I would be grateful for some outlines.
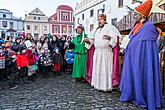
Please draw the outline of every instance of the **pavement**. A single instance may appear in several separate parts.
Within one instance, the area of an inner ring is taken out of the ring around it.
[[[18,85],[18,88],[11,90],[6,82],[0,82],[0,110],[144,110],[146,109],[142,109],[135,105],[130,103],[123,103],[119,101],[119,95],[120,95],[118,91],[106,92],[104,92],[98,91],[94,89],[87,83],[77,82],[73,79],[72,80],[71,75],[66,74],[62,74],[62,76],[53,76],[53,75],[48,78],[41,78],[37,79],[37,81],[22,85]],[[165,108],[163,109],[160,110],[165,110]]]

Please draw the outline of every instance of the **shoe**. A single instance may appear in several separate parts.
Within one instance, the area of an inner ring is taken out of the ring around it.
[[[9,88],[13,90],[17,88],[19,87],[17,85],[13,85]]]
[[[27,84],[31,82],[26,79],[26,78],[22,78],[24,79],[22,80],[24,84]]]
[[[10,80],[11,79],[8,75],[5,79],[6,80]]]
[[[76,78],[75,82],[76,81],[77,82],[81,82],[81,79],[80,78]]]
[[[80,83],[81,82],[82,83],[86,83],[87,82],[86,79],[81,79]]]
[[[19,82],[20,85],[23,85],[24,83],[21,79]]]
[[[61,77],[61,73],[57,73],[59,77],[60,75]]]

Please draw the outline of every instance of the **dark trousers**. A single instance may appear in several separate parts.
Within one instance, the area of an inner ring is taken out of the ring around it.
[[[6,73],[7,71],[10,75],[10,81],[9,82],[11,86],[16,84],[18,80],[18,75],[20,74],[16,64],[15,61],[12,66],[7,68],[6,69]]]
[[[49,68],[49,66],[42,66],[41,71],[43,76],[48,76]]]
[[[20,68],[18,76],[19,81],[24,81],[25,78],[26,80],[27,76],[27,67],[23,67],[21,68]]]

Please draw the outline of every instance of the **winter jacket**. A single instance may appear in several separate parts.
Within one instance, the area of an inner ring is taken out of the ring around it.
[[[53,64],[63,64],[63,59],[61,54],[59,53],[60,54],[55,53],[54,52],[52,56]]]
[[[17,67],[24,68],[22,67],[27,67],[29,65],[29,61],[26,54],[18,54],[16,57],[16,61]]]
[[[33,51],[27,50],[26,51],[27,57],[29,61],[29,66],[30,66],[34,65],[36,61],[34,56],[32,52]]]

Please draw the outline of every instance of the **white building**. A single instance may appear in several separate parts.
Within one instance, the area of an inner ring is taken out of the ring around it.
[[[1,37],[10,36],[14,36],[12,37],[19,36],[23,31],[24,33],[24,20],[23,22],[22,18],[18,18],[13,16],[13,13],[6,9],[0,9],[0,37],[3,36]]]
[[[103,13],[107,15],[107,22],[110,24],[117,25],[115,24],[125,16],[123,15],[127,15],[129,11],[130,10],[126,7],[128,6],[132,8],[136,7],[139,4],[135,3],[134,4],[134,0],[84,0],[80,3],[77,3],[76,7],[75,8],[75,25],[79,24],[83,24],[85,28],[86,33],[89,34],[92,29],[97,27],[98,26],[97,21],[98,15],[101,13]]]

